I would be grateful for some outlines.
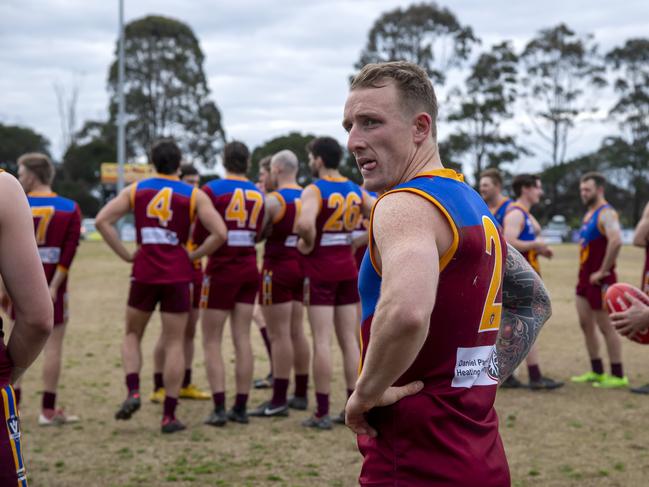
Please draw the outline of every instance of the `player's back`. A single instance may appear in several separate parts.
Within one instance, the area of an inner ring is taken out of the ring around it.
[[[264,259],[276,261],[295,260],[301,260],[301,255],[297,249],[298,236],[295,232],[295,223],[300,210],[300,197],[303,190],[300,186],[282,188],[266,196],[277,198],[280,203],[281,207],[279,214],[275,217],[272,227],[272,233],[267,237],[265,246]]]
[[[356,278],[358,273],[351,247],[352,233],[357,226],[360,218],[363,195],[361,188],[353,182],[345,178],[323,178],[314,182],[311,186],[315,188],[319,194],[321,203],[320,211],[316,220],[316,237],[314,249],[305,260],[305,272],[307,276],[325,281],[336,281]]]
[[[256,265],[256,253],[255,244],[261,231],[264,214],[264,195],[252,182],[242,177],[230,177],[211,181],[203,187],[204,192],[209,196],[214,206],[223,218],[227,227],[227,241],[210,256],[205,270],[206,274],[215,274],[221,272],[228,268],[234,268],[243,263]],[[205,237],[206,231],[199,221],[196,230],[196,243],[201,242]]]
[[[453,231],[454,239],[450,249],[440,257],[440,275],[435,305],[431,316],[428,334],[422,348],[407,371],[394,384],[403,385],[415,380],[422,380],[425,386],[421,393],[401,400],[395,406],[372,411],[371,416],[386,429],[392,416],[398,415],[399,431],[394,441],[403,440],[403,447],[413,451],[401,460],[403,471],[407,471],[411,462],[413,471],[429,473],[443,485],[475,485],[496,486],[505,485],[509,478],[505,455],[499,435],[497,415],[493,407],[498,380],[488,366],[492,358],[502,312],[502,284],[506,254],[506,244],[491,213],[478,194],[453,171],[440,170],[427,173],[395,188],[385,195],[399,191],[411,192],[422,196],[436,206],[446,216]],[[363,310],[361,330],[363,357],[371,336],[372,320],[381,289],[381,279],[372,262],[369,250],[362,264],[359,279]],[[372,440],[359,440],[360,448],[377,448]],[[424,465],[431,456],[436,460],[433,465]]]
[[[603,203],[590,214],[584,217],[580,231],[580,260],[579,279],[587,284],[590,274],[598,270],[604,258],[608,241],[604,230],[600,225],[599,219],[602,211],[608,210],[612,210],[611,204]],[[611,273],[608,277],[614,276],[615,266],[610,269]]]
[[[501,228],[504,227],[504,220],[509,208],[512,203],[512,200],[508,198],[505,198],[498,207],[493,213],[494,216]]]
[[[37,193],[33,192],[28,195],[28,201],[31,208],[34,224],[34,228],[39,252],[48,281],[52,278],[58,266],[62,266],[65,270],[69,268],[77,248],[80,236],[80,210],[76,202],[53,193]]]
[[[131,204],[135,219],[137,243],[139,247],[134,259],[132,277],[135,281],[147,283],[160,283],[189,282],[192,278],[192,267],[186,247],[190,234],[190,229],[195,216],[195,208],[196,188],[179,180],[177,177],[158,175],[133,184],[131,191]]]

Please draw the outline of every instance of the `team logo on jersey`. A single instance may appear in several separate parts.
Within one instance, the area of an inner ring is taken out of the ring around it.
[[[7,426],[7,430],[9,434],[10,439],[15,441],[19,441],[21,436],[20,424],[19,419],[15,414],[11,414],[6,421]]]
[[[497,375],[493,355],[495,355],[495,346],[464,347],[458,347],[456,357],[455,374],[451,386],[461,388],[470,388],[474,386],[486,386],[497,385],[498,381],[493,375]]]

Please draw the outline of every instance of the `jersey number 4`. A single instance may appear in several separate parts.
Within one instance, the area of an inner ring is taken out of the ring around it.
[[[172,188],[168,187],[165,187],[158,192],[151,200],[148,204],[146,210],[146,216],[153,219],[157,218],[161,226],[166,227],[173,216],[173,210],[171,209],[172,193]]]
[[[486,299],[484,305],[479,328],[479,332],[484,332],[498,330],[500,325],[502,312],[502,302],[497,302],[498,294],[502,284],[503,257],[501,240],[497,228],[491,219],[487,216],[483,216],[482,221],[485,240],[485,252],[494,259],[494,264]]]
[[[226,209],[225,216],[226,221],[236,221],[239,228],[245,227],[247,222],[249,228],[254,229],[256,228],[260,212],[263,205],[263,197],[261,193],[253,190],[244,190],[238,187],[233,193],[229,203]],[[252,210],[248,213],[246,206],[247,201],[253,202]]]
[[[47,229],[55,213],[55,208],[52,206],[43,206],[39,207],[32,207],[31,209],[33,218],[38,220],[35,231],[36,240],[38,245],[44,245],[46,242]]]

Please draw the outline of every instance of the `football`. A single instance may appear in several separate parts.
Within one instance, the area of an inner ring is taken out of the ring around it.
[[[626,283],[617,283],[608,287],[606,291],[605,298],[608,314],[625,310],[631,305],[625,294],[626,293],[633,296],[649,306],[649,296],[636,287]],[[631,340],[642,344],[649,344],[649,328],[645,332],[636,334]]]

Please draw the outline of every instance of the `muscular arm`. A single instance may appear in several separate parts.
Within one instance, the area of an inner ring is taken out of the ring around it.
[[[61,258],[49,286],[51,295],[54,302],[56,301],[58,289],[68,275],[68,271],[75,256],[79,243],[81,231],[81,218],[79,208],[75,204],[75,210],[67,228],[65,238],[62,247]]]
[[[617,215],[615,211],[609,209],[601,212],[600,215],[600,224],[607,238],[607,245],[604,258],[600,267],[599,272],[605,275],[609,272],[614,265],[622,245],[621,232]]]
[[[276,218],[279,214],[281,210],[281,204],[276,195],[272,193],[267,194],[264,202],[265,213],[264,214],[264,220],[262,230],[262,238],[268,237],[272,231],[272,227],[274,222]]]
[[[132,187],[130,186],[123,190],[112,200],[107,203],[101,210],[97,216],[95,222],[97,230],[112,250],[121,258],[127,262],[133,262],[133,256],[122,243],[117,230],[114,225],[117,221],[131,211],[131,203],[130,198]]]
[[[536,249],[537,245],[537,241],[523,241],[518,238],[524,225],[524,217],[521,211],[515,210],[506,214],[504,221],[504,235],[507,242],[517,250],[520,252],[527,252]]]
[[[551,305],[549,296],[540,277],[518,251],[509,244],[503,283],[502,302],[503,309],[501,323],[496,343],[495,355],[491,365],[496,369],[492,373],[502,382],[511,375],[519,364],[524,360],[537,337],[541,328],[551,315]]]
[[[318,189],[314,186],[310,184],[302,193],[301,197],[302,205],[301,210],[296,222],[295,230],[299,237],[298,245],[298,249],[301,253],[306,254],[310,253],[315,245],[316,231],[316,221],[320,208],[321,201]]]
[[[32,216],[24,193],[18,182],[9,174],[0,174],[0,271],[9,295],[13,302],[16,317],[15,324],[7,345],[7,351],[13,363],[11,381],[15,382],[36,358],[44,346],[53,326],[53,309],[50,295],[34,237]]]
[[[649,202],[645,207],[641,218],[636,227],[633,241],[633,245],[640,247],[645,247],[649,240]]]
[[[214,207],[210,199],[203,191],[196,189],[196,212],[198,219],[203,227],[209,234],[194,251],[189,254],[192,261],[211,254],[219,248],[227,240],[227,227],[221,216]]]

